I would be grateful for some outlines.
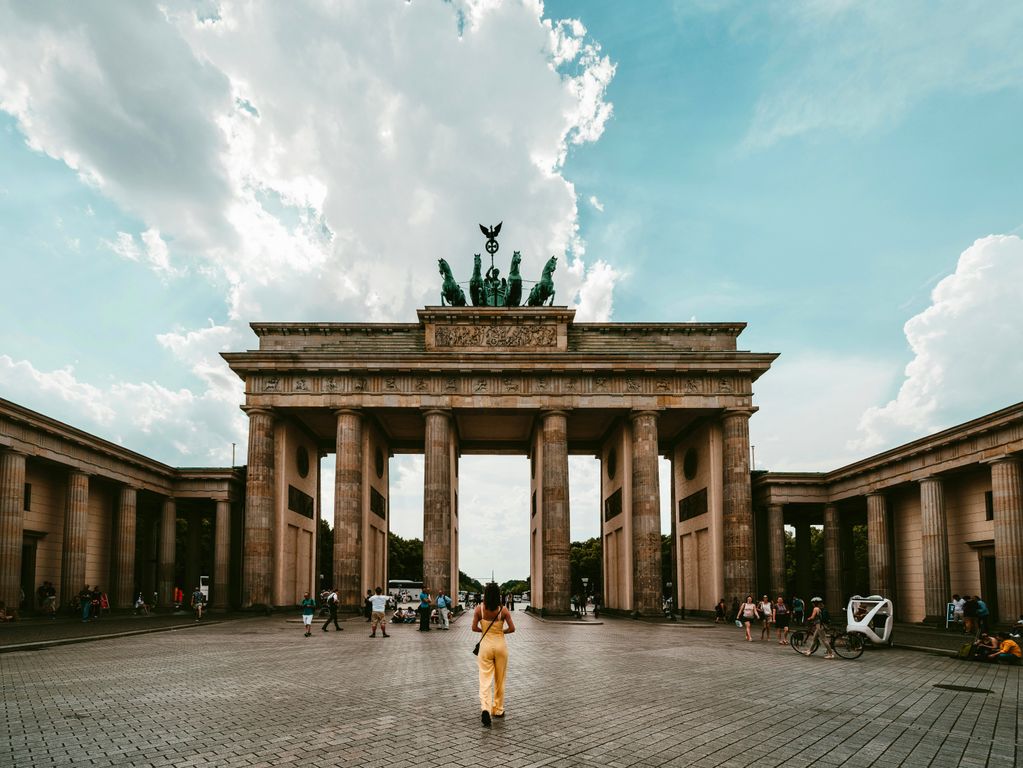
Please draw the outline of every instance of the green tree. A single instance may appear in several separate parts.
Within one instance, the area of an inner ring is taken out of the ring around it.
[[[459,591],[472,592],[483,592],[483,586],[481,582],[472,578],[463,571],[459,571]]]
[[[583,594],[583,577],[588,578],[588,583],[585,591],[591,595],[603,593],[602,578],[602,542],[600,538],[595,537],[582,542],[572,542],[570,546],[570,571],[571,587],[573,594]]]
[[[810,526],[809,577],[807,581],[810,591],[815,595],[824,596],[824,542],[823,529],[818,526]],[[786,589],[788,595],[798,594],[798,583],[796,549],[796,537],[790,530],[786,529],[785,534]],[[799,595],[804,601],[808,601],[811,595]],[[739,596],[740,600],[745,596]]]
[[[403,579],[417,581],[423,581],[423,542],[419,539],[405,539],[391,532],[388,541],[388,571],[390,579]]]

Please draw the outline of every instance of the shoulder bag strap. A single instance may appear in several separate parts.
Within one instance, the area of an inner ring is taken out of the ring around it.
[[[503,620],[502,613],[503,615],[503,607],[499,607],[498,617],[494,620],[491,623],[483,633],[481,637],[481,641],[485,636],[494,623],[499,620]],[[481,619],[484,618],[483,613],[483,607],[481,607]]]

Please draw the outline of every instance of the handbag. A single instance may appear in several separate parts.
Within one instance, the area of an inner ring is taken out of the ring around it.
[[[485,631],[484,631],[480,641],[476,643],[475,647],[473,649],[472,653],[477,656],[479,655],[480,647],[482,641],[485,637],[490,628],[499,620],[503,620],[502,619],[503,608],[499,613],[498,617],[490,623]],[[482,608],[481,610],[481,619],[482,617]]]

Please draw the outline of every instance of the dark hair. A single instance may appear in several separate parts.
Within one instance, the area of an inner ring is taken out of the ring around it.
[[[484,590],[483,599],[485,608],[489,611],[494,611],[498,609],[500,605],[500,589],[496,583],[491,582],[487,584]]]

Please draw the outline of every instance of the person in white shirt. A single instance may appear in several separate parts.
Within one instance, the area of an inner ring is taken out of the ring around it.
[[[386,631],[387,620],[386,615],[387,607],[389,596],[382,594],[382,587],[376,587],[375,594],[368,598],[371,605],[371,611],[372,631],[370,637],[376,637],[377,626],[379,625],[382,632],[383,637],[390,637]]]
[[[438,616],[441,629],[449,630],[449,615],[451,610],[452,604],[450,597],[446,595],[443,590],[439,590],[436,602]]]
[[[958,624],[963,624],[964,618],[964,607],[966,600],[957,594],[952,595],[953,611],[953,620]]]

